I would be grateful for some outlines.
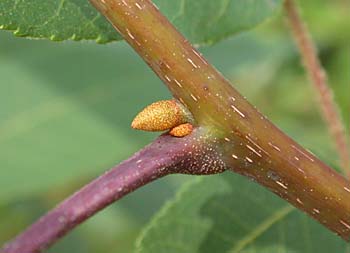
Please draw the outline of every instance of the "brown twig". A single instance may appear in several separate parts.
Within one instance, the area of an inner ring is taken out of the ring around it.
[[[199,126],[210,129],[208,138],[216,142],[222,154],[228,168],[253,179],[305,212],[333,231],[340,235],[343,239],[348,240],[350,235],[350,183],[322,162],[283,133],[262,115],[211,65],[191,45],[159,11],[150,0],[89,0],[101,12],[122,35],[128,43],[132,46],[169,88],[173,95],[186,106]]]
[[[340,235],[343,239],[348,240],[350,235],[350,183],[283,133],[262,115],[232,87],[230,83],[194,49],[191,45],[157,9],[150,0],[90,0],[97,9],[103,14],[167,85],[175,97],[183,103],[192,114],[196,130],[189,135],[179,139],[167,136],[163,136],[156,142],[87,186],[57,207],[8,245],[4,252],[32,253],[46,247],[91,215],[115,200],[146,183],[169,173],[208,174],[221,172],[228,169],[247,176],[255,180],[317,220],[329,229]],[[64,217],[64,225],[60,225],[60,215]],[[143,160],[139,170],[138,160]]]
[[[284,4],[287,15],[288,21],[292,30],[294,38],[299,49],[303,62],[305,68],[319,97],[319,104],[324,118],[330,133],[333,138],[336,149],[339,155],[341,166],[347,177],[350,178],[350,149],[347,141],[347,137],[343,123],[336,103],[334,100],[332,91],[329,86],[326,73],[321,64],[317,55],[316,47],[307,28],[300,15],[296,4],[294,0],[286,0]]]

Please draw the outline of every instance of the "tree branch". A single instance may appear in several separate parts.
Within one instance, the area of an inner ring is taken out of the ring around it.
[[[315,90],[319,96],[319,103],[322,113],[331,135],[333,137],[334,143],[340,159],[340,163],[344,173],[350,179],[350,153],[345,130],[336,102],[334,100],[332,91],[328,86],[326,73],[322,67],[317,55],[316,48],[311,36],[298,11],[298,9],[294,0],[286,0],[284,5],[287,15],[288,21],[293,33],[293,36],[298,47],[304,64],[305,69],[307,72]]]
[[[196,138],[198,131],[195,131],[192,135],[181,138],[176,138],[169,135],[162,135],[151,144],[140,151],[127,160],[113,168],[78,191],[40,219],[11,242],[4,246],[0,252],[9,253],[33,253],[40,252],[45,249],[85,220],[110,204],[142,186],[171,173],[192,173],[187,170],[192,167],[192,169],[201,168],[200,160],[204,158],[201,157],[203,142]],[[197,162],[192,158],[197,157]]]
[[[109,204],[141,186],[163,176],[173,173],[202,174],[218,173],[228,169],[247,176],[255,180],[308,214],[347,240],[350,234],[350,183],[292,140],[271,123],[240,95],[222,75],[201,56],[155,7],[150,0],[90,0],[93,4],[113,25],[168,86],[171,91],[192,113],[196,127],[192,134],[179,139],[165,135],[129,159],[86,186],[46,215],[7,245],[1,252],[12,253],[30,253],[39,252],[89,217]]]
[[[158,10],[150,0],[89,0],[93,5],[103,14],[148,64],[159,77],[166,83],[173,95],[185,105],[192,114],[197,124],[209,130],[209,137],[215,142],[222,154],[227,166],[234,171],[252,178],[320,222],[326,227],[340,235],[343,239],[348,240],[350,235],[350,184],[345,179],[283,133],[262,115],[233,88],[230,83],[193,48],[190,44]]]

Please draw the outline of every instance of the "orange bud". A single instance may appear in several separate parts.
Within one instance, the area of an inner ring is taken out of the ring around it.
[[[169,134],[176,137],[183,137],[189,135],[193,130],[193,128],[192,124],[188,123],[184,123],[186,124],[181,124],[175,127],[170,130]]]
[[[178,102],[174,99],[170,100],[166,100],[160,101],[153,103],[145,108],[136,116],[131,124],[132,128],[140,130],[149,131],[162,131],[170,129],[182,124],[188,122],[189,118],[185,108]]]

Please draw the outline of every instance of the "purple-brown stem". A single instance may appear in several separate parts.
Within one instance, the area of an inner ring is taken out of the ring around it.
[[[140,151],[127,160],[116,166],[87,185],[67,199],[41,218],[21,234],[2,248],[0,252],[5,253],[33,253],[40,252],[48,247],[75,227],[100,210],[129,193],[154,180],[172,173],[192,173],[181,169],[184,168],[201,169],[205,164],[198,166],[203,157],[201,156],[202,152],[203,140],[196,138],[196,130],[192,135],[181,138],[176,138],[169,135],[162,135],[151,144]],[[197,156],[198,162],[193,161],[193,156]]]
[[[330,133],[333,138],[336,149],[339,155],[341,167],[345,175],[350,179],[350,149],[347,141],[347,137],[344,126],[335,101],[334,100],[332,91],[329,86],[327,80],[327,75],[322,66],[317,55],[316,47],[308,30],[300,15],[296,4],[294,0],[286,0],[284,5],[289,23],[293,33],[294,38],[299,49],[305,68],[314,87],[319,96],[319,104]]]

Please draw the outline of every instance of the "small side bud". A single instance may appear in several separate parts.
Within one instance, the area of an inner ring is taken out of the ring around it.
[[[142,110],[134,119],[131,125],[132,128],[140,130],[149,131],[163,131],[171,129],[179,125],[189,122],[190,118],[190,114],[185,107],[176,100],[172,99],[173,100],[164,100],[153,103]]]
[[[182,124],[175,127],[170,130],[169,134],[176,137],[183,137],[189,135],[193,130],[193,125],[189,123],[184,123],[186,124]]]

